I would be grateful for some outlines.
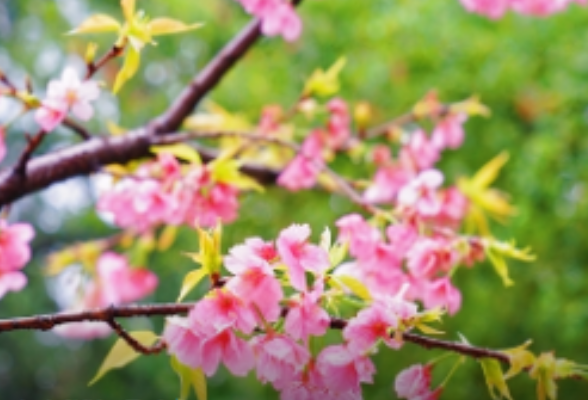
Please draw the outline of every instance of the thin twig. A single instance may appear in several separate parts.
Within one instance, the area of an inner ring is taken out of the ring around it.
[[[135,339],[127,332],[125,331],[123,327],[112,318],[107,321],[108,324],[118,336],[122,339],[132,348],[137,352],[146,355],[151,355],[160,353],[167,348],[165,341],[159,341],[153,345],[149,347],[143,345]]]
[[[370,139],[387,134],[393,130],[409,124],[418,122],[422,117],[418,115],[411,111],[411,112],[402,115],[376,126],[367,130],[365,134],[365,138]],[[435,115],[441,117],[445,116],[449,113],[451,109],[451,105],[440,105],[439,109],[436,111]]]
[[[22,179],[26,179],[27,175],[27,164],[33,153],[41,144],[47,132],[42,130],[32,137],[27,137],[28,141],[27,147],[24,149],[12,171],[12,175],[20,177]]]
[[[102,56],[96,63],[92,62],[87,64],[87,71],[84,79],[87,80],[91,78],[94,74],[106,64],[110,61],[120,56],[123,52],[125,47],[124,45],[120,46],[114,46],[110,47],[112,48]]]
[[[63,122],[63,125],[67,127],[76,133],[84,140],[88,140],[92,137],[87,129],[79,124],[75,121],[69,118],[65,118]]]

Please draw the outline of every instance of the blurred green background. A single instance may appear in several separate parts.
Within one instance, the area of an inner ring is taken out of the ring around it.
[[[210,97],[231,111],[238,111],[256,121],[262,106],[271,102],[289,106],[297,97],[305,78],[317,67],[326,67],[343,54],[349,61],[342,75],[342,96],[353,104],[365,99],[374,105],[378,121],[404,113],[430,89],[436,89],[443,100],[456,101],[477,93],[493,112],[490,119],[475,118],[467,123],[467,141],[461,150],[447,153],[441,165],[450,176],[470,174],[505,148],[512,156],[496,185],[510,193],[519,212],[506,227],[494,226],[494,231],[503,239],[516,238],[518,244],[531,246],[539,258],[535,263],[510,265],[515,287],[505,288],[486,262],[456,276],[465,303],[457,316],[445,319],[446,338],[456,339],[459,331],[475,344],[496,348],[513,347],[532,337],[534,351],[556,351],[557,356],[588,363],[588,280],[585,271],[588,260],[587,139],[588,108],[588,11],[575,7],[546,19],[510,15],[497,22],[466,13],[456,0],[440,1],[308,1],[299,9],[305,23],[303,37],[292,45],[277,39],[263,39],[223,81]],[[145,358],[86,387],[115,339],[71,343],[49,333],[17,332],[0,335],[0,399],[174,399],[179,387],[165,356]],[[103,93],[92,128],[104,132],[107,119],[132,128],[160,113],[192,76],[248,20],[238,4],[231,0],[201,2],[177,0],[167,2],[144,0],[138,3],[151,16],[168,15],[188,22],[203,21],[207,25],[194,33],[158,38],[159,46],[146,49],[138,76],[127,85],[118,99]],[[62,35],[93,12],[104,12],[121,17],[117,1],[60,0],[56,1],[0,0],[0,68],[20,84],[28,72],[38,91],[67,64],[83,67],[79,57],[89,39],[98,41],[104,51],[112,42],[113,36],[71,37]],[[86,180],[74,180],[19,202],[11,213],[15,219],[33,222],[38,229],[34,245],[37,258],[26,270],[31,284],[25,291],[7,296],[0,301],[0,318],[57,311],[42,275],[43,255],[76,240],[99,237],[112,231],[93,211],[94,194]],[[352,207],[343,199],[321,193],[287,193],[274,187],[265,194],[244,196],[239,221],[225,229],[225,247],[253,234],[270,238],[291,222],[309,222],[316,233]],[[194,266],[179,252],[197,249],[195,233],[185,230],[172,250],[151,256],[148,265],[159,273],[161,285],[150,301],[168,301],[176,296],[183,274]],[[407,345],[400,351],[382,351],[376,358],[379,367],[375,385],[364,389],[366,399],[396,399],[391,386],[397,371],[412,363],[422,362],[440,354]],[[253,377],[238,380],[222,372],[210,380],[210,399],[277,399],[271,388],[258,385]],[[489,399],[479,365],[471,360],[460,368],[446,389],[442,399]],[[4,167],[14,161],[23,145],[22,131],[32,131],[31,119],[24,118],[9,131],[10,153]],[[534,382],[522,375],[509,382],[514,399],[535,399]],[[588,398],[588,383],[567,380],[560,383],[560,399]],[[161,328],[162,320],[126,320],[128,329]],[[76,140],[66,131],[55,133],[45,149]],[[15,105],[4,98],[0,102],[0,118],[3,123],[15,112]],[[441,382],[452,361],[437,369],[435,383]],[[116,67],[114,63],[100,77],[111,83]]]

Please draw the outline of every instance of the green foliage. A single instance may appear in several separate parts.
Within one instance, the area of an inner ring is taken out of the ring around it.
[[[300,7],[306,28],[300,41],[289,45],[278,39],[263,39],[222,81],[210,97],[229,111],[242,113],[255,121],[266,103],[293,104],[314,69],[326,69],[343,55],[348,63],[339,76],[341,96],[355,103],[368,100],[374,108],[374,123],[408,111],[429,89],[436,88],[442,100],[457,100],[477,94],[492,111],[491,117],[473,119],[466,124],[468,135],[464,148],[449,154],[442,167],[453,177],[467,176],[504,149],[512,156],[493,185],[507,191],[518,212],[506,225],[491,225],[496,237],[511,237],[536,251],[537,261],[530,265],[514,262],[508,267],[516,286],[506,290],[490,268],[478,266],[471,271],[460,270],[455,278],[463,293],[464,307],[454,318],[445,318],[445,332],[464,332],[473,342],[503,349],[533,337],[536,349],[556,349],[562,357],[573,359],[588,352],[585,329],[588,324],[586,272],[588,225],[586,107],[588,103],[588,54],[586,50],[586,12],[575,8],[543,20],[512,15],[496,22],[466,13],[456,1],[307,1]],[[2,334],[0,350],[0,383],[3,398],[75,399],[80,398],[177,398],[177,382],[164,357],[145,357],[88,388],[86,384],[111,346],[102,340],[75,346],[48,333]],[[89,128],[106,134],[108,119],[128,127],[140,125],[162,111],[204,64],[248,19],[233,0],[163,2],[144,0],[140,4],[151,13],[207,23],[197,33],[158,38],[158,47],[145,47],[138,74],[126,84],[119,97],[120,116],[100,112]],[[70,53],[84,54],[88,38],[63,36],[90,14],[68,15],[64,2],[21,0],[0,3],[9,10],[10,27],[0,29],[0,65],[7,73],[29,71],[36,89],[44,86],[49,78],[59,75]],[[347,200],[321,193],[288,193],[272,187],[263,194],[250,194],[244,199],[239,221],[223,232],[224,247],[255,234],[268,238],[292,222],[309,222],[317,233],[341,214],[352,209]],[[152,300],[168,301],[176,298],[184,276],[195,264],[180,253],[194,250],[198,237],[183,229],[168,252],[150,254],[148,261],[160,275],[160,287]],[[34,249],[39,255],[75,240],[98,237],[110,232],[90,208],[80,214],[65,213],[57,232],[38,233]],[[400,352],[382,351],[376,358],[379,372],[374,386],[365,389],[365,399],[391,399],[392,378],[403,367],[433,356],[407,343]],[[31,285],[27,291],[2,298],[2,317],[26,315],[57,310],[45,291],[41,264],[26,267]],[[259,385],[253,376],[241,380],[221,373],[207,382],[212,399],[277,398],[271,389]],[[467,362],[458,370],[442,395],[451,399],[479,398],[487,391],[477,363]],[[22,214],[44,227],[48,205],[37,197],[21,204]],[[512,399],[535,399],[527,378],[516,377],[508,382]],[[86,1],[90,12],[119,15],[118,2]],[[559,398],[576,398],[586,384],[569,380],[558,386]],[[162,321],[129,320],[130,330],[160,330]],[[99,76],[111,86],[120,65],[116,60]],[[8,132],[10,144],[22,149],[22,130]],[[96,35],[99,55],[111,46],[106,35]],[[352,166],[343,163],[335,167],[353,173]],[[5,68],[7,56],[12,67]],[[16,152],[6,162],[14,162]],[[52,140],[65,140],[57,134]]]

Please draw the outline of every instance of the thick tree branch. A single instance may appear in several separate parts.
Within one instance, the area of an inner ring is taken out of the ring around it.
[[[168,303],[162,304],[115,306],[87,311],[42,315],[30,317],[0,320],[0,333],[18,330],[49,330],[58,325],[77,322],[89,321],[110,323],[116,318],[163,316],[179,315],[188,313],[195,303]],[[509,359],[507,355],[499,351],[469,345],[461,343],[432,338],[412,333],[404,333],[402,338],[406,341],[428,349],[439,349],[453,352],[474,358],[492,358],[509,365]],[[342,329],[346,326],[347,321],[333,317],[330,324],[332,329]],[[156,345],[157,350],[151,352],[151,354],[162,350],[157,347],[163,345]]]

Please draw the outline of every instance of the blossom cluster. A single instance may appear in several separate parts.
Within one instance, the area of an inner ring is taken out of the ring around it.
[[[31,257],[31,252],[29,243],[34,236],[34,231],[31,225],[24,223],[19,223],[10,225],[4,220],[0,220],[0,300],[8,291],[20,291],[27,285],[27,278],[20,270],[27,264]]]
[[[315,184],[322,167],[325,162],[325,158],[330,153],[343,150],[348,143],[351,137],[351,129],[350,124],[351,120],[347,104],[341,98],[336,98],[327,103],[327,109],[329,116],[326,127],[315,129],[306,137],[301,147],[301,150],[287,166],[280,175],[277,182],[280,185],[290,190],[298,190],[312,187]]]
[[[102,194],[98,203],[98,210],[112,214],[116,224],[122,228],[142,232],[162,224],[180,225],[185,224],[192,226],[197,225],[205,227],[214,226],[218,221],[229,222],[236,218],[238,205],[237,197],[238,189],[232,185],[216,180],[210,166],[194,163],[182,166],[172,154],[163,153],[158,155],[157,160],[143,164],[132,175],[121,180],[110,189]]]
[[[135,302],[152,293],[158,285],[158,277],[146,268],[134,267],[130,266],[126,257],[113,252],[105,252],[97,259],[93,279],[85,283],[70,306],[70,311],[83,310],[118,305]],[[103,323],[85,322],[56,326],[54,332],[63,337],[81,339],[88,339],[107,336],[111,331],[109,327]]]
[[[468,11],[484,15],[490,18],[495,19],[501,18],[509,9],[521,14],[536,16],[547,16],[565,10],[570,4],[575,3],[585,5],[587,0],[460,0],[462,4]]]
[[[244,244],[234,246],[224,260],[224,265],[231,274],[221,287],[213,288],[204,298],[197,302],[187,317],[169,317],[163,336],[170,353],[182,363],[192,368],[201,368],[208,377],[214,374],[222,362],[233,375],[243,376],[254,369],[260,382],[270,384],[281,393],[281,399],[361,399],[361,383],[372,383],[375,368],[370,358],[376,351],[381,342],[394,349],[401,347],[402,341],[392,333],[410,330],[420,314],[416,303],[405,299],[408,285],[398,288],[391,287],[386,291],[372,291],[373,296],[348,322],[343,331],[344,343],[326,346],[315,355],[310,349],[311,337],[324,335],[332,322],[326,309],[341,296],[347,296],[334,284],[344,272],[331,262],[329,245],[316,245],[310,242],[311,231],[308,225],[292,225],[280,233],[275,243],[256,238],[247,239]],[[344,231],[337,244],[357,239]]]
[[[93,109],[90,102],[98,98],[100,91],[97,82],[89,80],[81,81],[73,67],[67,67],[63,72],[60,80],[51,80],[48,85],[46,96],[41,105],[37,110],[35,114],[35,119],[45,132],[50,132],[56,128],[65,118],[70,110],[79,119],[85,121],[89,120],[93,115]]]
[[[281,35],[286,41],[294,41],[300,36],[302,29],[302,22],[300,18],[296,13],[291,3],[286,0],[238,0],[249,14],[253,15],[261,20],[261,29],[263,34],[269,36]]]

